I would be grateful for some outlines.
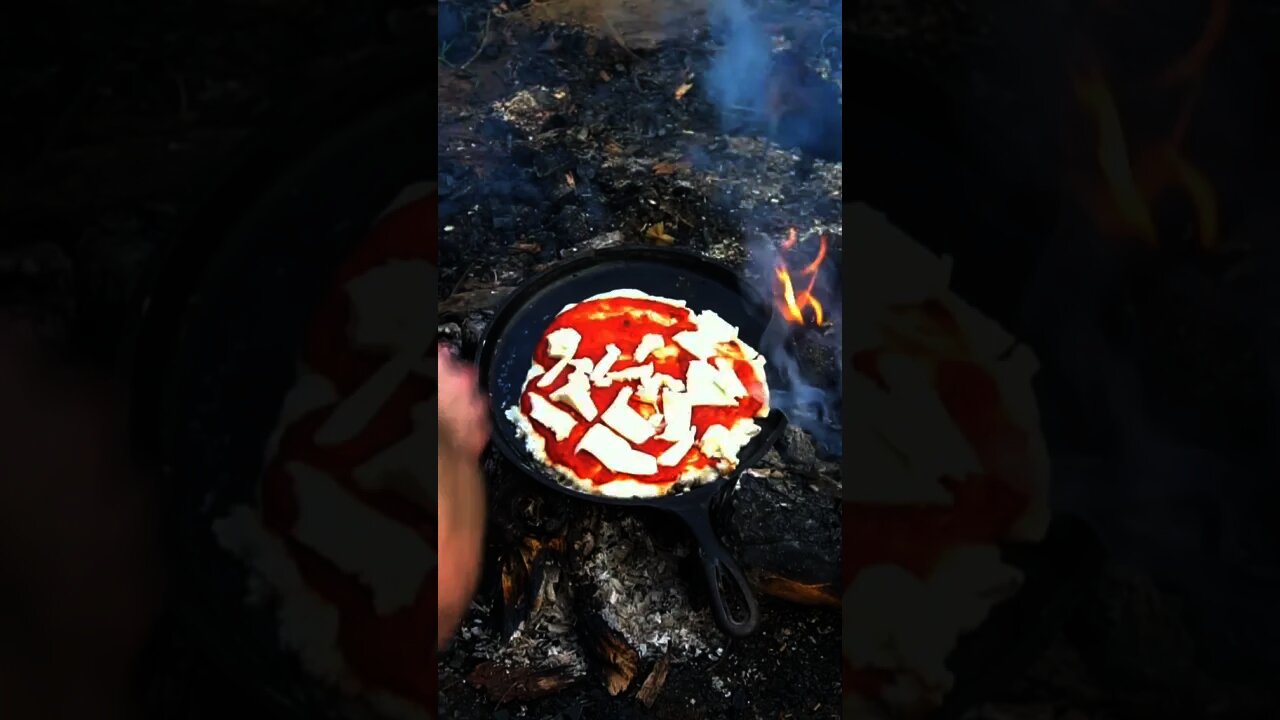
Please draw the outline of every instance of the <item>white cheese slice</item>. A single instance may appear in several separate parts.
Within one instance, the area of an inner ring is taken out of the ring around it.
[[[422,582],[435,565],[435,556],[424,540],[410,528],[376,511],[351,494],[325,473],[295,461],[286,467],[295,481],[294,488],[298,506],[298,518],[293,535],[303,544],[335,564],[342,571],[358,577],[372,590],[374,607],[382,615],[412,605]]]
[[[692,448],[696,438],[696,428],[688,426],[681,437],[671,446],[660,454],[657,460],[658,464],[665,467],[672,467],[680,463]]]
[[[582,374],[588,376],[592,372],[594,365],[593,361],[588,358],[571,359],[567,364],[575,370],[572,371],[576,374]]]
[[[546,368],[544,368],[535,361],[526,375],[526,378],[522,390],[527,387],[529,382],[540,375],[545,374]]]
[[[580,373],[572,374],[566,384],[552,393],[550,397],[552,401],[565,404],[573,408],[588,422],[594,421],[597,416],[597,409],[591,396],[590,385],[587,375]]]
[[[606,346],[606,353],[595,366],[591,373],[591,379],[594,384],[599,387],[606,387],[611,384],[608,375],[613,365],[621,354],[621,350],[615,345],[611,343]]]
[[[530,395],[531,405],[530,417],[552,431],[557,440],[562,440],[567,437],[574,427],[578,424],[572,415],[560,409],[540,395],[535,393]]]
[[[664,430],[657,438],[666,440],[677,441],[685,436],[691,426],[691,417],[692,405],[688,394],[667,388],[662,391],[662,400],[661,409],[665,418],[666,426]]]
[[[748,391],[734,370],[734,361],[730,358],[718,357],[713,361],[718,371],[714,382],[728,395],[736,400],[748,396]]]
[[[579,332],[571,328],[561,328],[548,334],[547,338],[548,354],[555,358],[572,358],[576,353],[582,337]]]
[[[712,406],[731,407],[737,405],[737,401],[722,389],[717,382],[718,372],[711,364],[700,360],[690,361],[686,374],[689,398],[692,405],[696,406],[707,405]]]
[[[611,380],[618,381],[639,381],[643,383],[654,375],[654,369],[652,364],[644,364],[612,372],[607,375]]]
[[[637,399],[648,404],[657,404],[660,391],[665,387],[683,392],[685,388],[685,383],[677,378],[661,373],[654,373],[653,375],[642,380],[636,392]]]
[[[738,338],[738,328],[730,324],[713,311],[707,310],[695,315],[695,322],[698,327],[698,332],[713,342],[718,343],[729,342]]]
[[[665,416],[661,413],[654,413],[647,418],[647,422],[656,430],[662,427],[665,422]]]
[[[644,362],[650,353],[665,346],[665,340],[662,335],[654,334],[647,334],[643,336],[634,353],[635,362]]]
[[[564,369],[571,361],[571,357],[564,357],[557,361],[555,365],[538,380],[537,385],[544,388],[552,384],[558,377]]]
[[[673,336],[674,342],[682,348],[700,360],[705,360],[716,355],[716,343],[709,335],[696,331],[681,331]]]
[[[638,445],[650,439],[654,433],[654,427],[641,415],[632,408],[628,403],[633,393],[633,389],[625,386],[617,395],[613,403],[601,416],[601,420],[622,436],[633,443]]]
[[[711,425],[704,434],[700,442],[701,451],[709,457],[723,459],[736,463],[738,459],[738,453],[753,437],[759,433],[759,428],[751,421],[737,423],[732,430],[721,425]]]
[[[606,496],[624,498],[655,497],[662,494],[669,485],[664,484],[646,483],[624,479],[610,482],[598,486],[597,491],[602,495]]]
[[[635,449],[623,438],[612,431],[606,425],[598,423],[589,428],[577,446],[577,452],[585,451],[595,457],[611,471],[635,476],[652,475],[657,473],[657,463],[653,456]]]

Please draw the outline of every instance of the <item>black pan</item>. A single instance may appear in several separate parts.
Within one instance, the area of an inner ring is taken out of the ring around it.
[[[742,471],[758,463],[780,436],[787,420],[777,409],[760,421],[762,431],[740,453],[740,463],[733,472],[692,490],[658,498],[622,499],[590,495],[564,485],[550,469],[533,458],[517,435],[516,427],[503,413],[518,401],[538,339],[563,307],[600,293],[626,288],[686,301],[692,309],[713,311],[738,328],[743,340],[760,350],[771,313],[770,305],[744,291],[738,274],[726,266],[683,251],[640,247],[603,250],[565,262],[528,281],[514,292],[496,314],[483,336],[478,353],[479,373],[490,394],[494,426],[493,443],[503,455],[532,479],[556,491],[586,501],[615,506],[656,509],[677,515],[692,531],[707,578],[713,613],[723,631],[736,638],[752,633],[760,620],[757,602],[738,564],[718,538],[711,523],[714,511],[735,485]],[[745,607],[746,617],[734,618],[721,588],[721,578],[735,588]],[[769,374],[769,383],[776,388],[776,378]]]

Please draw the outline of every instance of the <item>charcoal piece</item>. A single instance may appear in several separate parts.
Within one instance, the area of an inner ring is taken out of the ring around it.
[[[820,388],[832,390],[838,388],[841,380],[841,360],[836,344],[820,335],[816,330],[805,330],[796,337],[794,349],[805,379]]]
[[[817,464],[816,448],[811,437],[801,429],[795,426],[789,426],[784,429],[783,435],[779,440],[777,448],[783,461],[797,467],[804,469],[810,469]]]
[[[801,596],[807,593],[801,586],[818,586],[809,589],[818,594],[824,587],[835,588],[840,581],[841,521],[838,497],[815,489],[812,483],[798,476],[761,477],[753,473],[746,473],[731,499],[727,538],[747,572],[758,580],[760,591],[775,591],[781,596]]]
[[[481,311],[480,313],[470,313],[462,323],[461,331],[463,354],[467,357],[474,357],[480,341],[492,315]]]
[[[554,668],[546,670],[534,670],[527,668],[506,666],[496,662],[485,662],[473,669],[466,678],[468,682],[484,690],[492,701],[499,704],[514,702],[528,702],[560,692],[574,685],[581,677],[570,668]]]
[[[669,656],[664,655],[655,664],[636,694],[636,698],[647,708],[651,708],[665,684],[670,665]]]
[[[509,638],[531,614],[539,611],[543,602],[555,594],[554,589],[543,584],[552,565],[557,569],[562,562],[566,539],[562,534],[544,539],[526,537],[518,545],[506,547],[500,559],[500,586],[503,611],[502,626],[504,637]]]
[[[437,332],[437,342],[449,344],[453,349],[457,350],[462,343],[463,337],[463,333],[461,328],[457,323],[449,322],[438,325]]]
[[[580,626],[587,649],[599,664],[602,678],[607,691],[614,696],[626,691],[630,686],[637,672],[639,661],[639,655],[622,634],[610,626],[598,613],[587,613],[583,619]]]

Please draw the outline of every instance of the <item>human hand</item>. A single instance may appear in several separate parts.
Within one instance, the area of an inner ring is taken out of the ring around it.
[[[438,385],[439,423],[441,442],[448,445],[450,450],[460,454],[460,459],[471,460],[478,458],[489,438],[488,402],[479,391],[477,370],[473,367],[459,362],[448,347],[441,346],[438,350]]]
[[[479,580],[482,561],[485,524],[485,491],[478,458],[489,436],[487,399],[479,392],[476,370],[457,361],[443,346],[438,352],[438,381],[437,398],[439,419],[437,524],[438,586],[438,647],[444,647],[461,621]]]

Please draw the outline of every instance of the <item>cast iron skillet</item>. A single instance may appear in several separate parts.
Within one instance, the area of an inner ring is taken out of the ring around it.
[[[743,573],[714,532],[711,521],[714,509],[736,483],[742,471],[757,463],[777,440],[786,424],[785,416],[776,409],[760,422],[762,430],[742,451],[736,471],[687,492],[651,499],[617,499],[586,494],[561,484],[550,470],[533,458],[517,435],[515,426],[503,413],[517,402],[537,344],[546,328],[564,306],[601,293],[626,288],[686,301],[693,310],[712,310],[739,329],[741,339],[759,350],[765,332],[768,306],[744,294],[739,276],[730,268],[683,251],[638,247],[603,250],[565,262],[525,283],[512,294],[496,314],[482,338],[478,353],[479,373],[490,394],[494,426],[493,443],[503,455],[532,479],[557,491],[585,501],[624,507],[660,509],[680,517],[693,533],[708,582],[713,612],[721,628],[733,638],[749,635],[759,622],[759,608]],[[723,573],[742,598],[747,617],[734,618],[719,585]]]

